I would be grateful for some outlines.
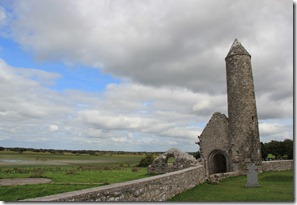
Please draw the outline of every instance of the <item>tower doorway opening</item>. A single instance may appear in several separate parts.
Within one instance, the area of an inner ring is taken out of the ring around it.
[[[224,173],[228,171],[227,166],[227,160],[226,155],[222,152],[224,151],[217,150],[215,151],[213,151],[209,156],[209,174],[222,173]]]

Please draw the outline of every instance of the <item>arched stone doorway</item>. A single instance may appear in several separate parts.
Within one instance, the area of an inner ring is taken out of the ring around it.
[[[213,150],[215,151],[211,152],[208,158],[208,162],[209,174],[222,173],[229,171],[228,166],[228,159],[227,155],[224,151],[220,150]]]

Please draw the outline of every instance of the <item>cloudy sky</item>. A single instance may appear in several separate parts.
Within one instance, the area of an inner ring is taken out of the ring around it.
[[[252,61],[261,141],[293,139],[293,2],[288,0],[121,0],[1,0],[0,5],[0,146],[64,149],[84,149],[138,151],[165,151],[173,146],[183,151],[196,151],[200,148],[195,143],[213,113],[218,111],[227,114],[225,57],[236,37],[252,56]]]

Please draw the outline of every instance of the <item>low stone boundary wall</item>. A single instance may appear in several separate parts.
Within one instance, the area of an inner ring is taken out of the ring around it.
[[[223,179],[230,177],[237,176],[240,174],[237,172],[227,172],[225,173],[218,173],[210,175],[209,175],[207,180],[211,183],[216,183]]]
[[[64,193],[60,194],[36,198],[23,200],[24,201],[122,201],[164,201],[188,189],[192,188],[206,180],[206,175],[204,167],[201,165],[189,168],[182,170],[146,178],[99,187]]]
[[[293,170],[294,166],[294,164],[293,160],[277,160],[275,161],[262,161],[262,170],[263,172],[272,171],[276,171],[289,170]]]

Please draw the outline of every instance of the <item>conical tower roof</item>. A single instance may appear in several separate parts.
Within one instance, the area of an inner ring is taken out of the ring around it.
[[[251,57],[251,56],[241,44],[237,39],[235,39],[226,57],[227,58],[231,56],[238,55],[247,55]]]

